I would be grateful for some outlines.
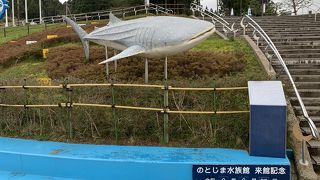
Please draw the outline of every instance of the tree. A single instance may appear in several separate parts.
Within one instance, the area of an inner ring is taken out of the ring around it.
[[[221,13],[229,16],[232,8],[234,9],[234,14],[238,16],[241,15],[239,16],[246,14],[248,10],[249,6],[251,8],[252,12],[252,14],[256,16],[260,16],[262,15],[262,11],[263,3],[267,4],[266,5],[266,14],[269,15],[275,15],[277,12],[277,6],[270,0],[220,0]]]
[[[311,6],[312,4],[312,0],[283,0],[282,3],[283,7],[290,11],[293,10],[292,12],[296,15],[297,15],[298,11],[303,8],[307,8]]]

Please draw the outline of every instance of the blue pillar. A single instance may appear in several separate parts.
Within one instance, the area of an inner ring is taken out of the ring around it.
[[[249,152],[251,156],[275,157],[280,158],[286,158],[286,102],[282,84],[280,81],[249,81],[248,84],[249,91],[250,109],[250,143]]]

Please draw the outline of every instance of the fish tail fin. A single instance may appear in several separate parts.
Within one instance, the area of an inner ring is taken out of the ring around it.
[[[85,56],[86,60],[89,60],[89,41],[85,40],[84,38],[88,33],[83,29],[75,22],[69,18],[65,16],[62,16],[62,17],[74,30],[78,35],[80,38],[83,45]]]

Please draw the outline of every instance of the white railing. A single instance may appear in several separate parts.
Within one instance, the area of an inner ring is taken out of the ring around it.
[[[226,36],[228,32],[232,32],[234,35],[235,36],[238,30],[234,29],[234,22],[230,27],[230,24],[228,22],[218,15],[206,9],[202,6],[195,3],[191,3],[190,6],[190,8],[193,14],[194,17],[197,10],[201,15],[204,21],[205,17],[205,16],[209,17],[214,25],[217,23],[221,24],[223,28],[225,34]]]
[[[124,18],[128,14],[130,14],[135,16],[142,11],[145,15],[146,14],[151,11],[156,12],[154,13],[158,15],[159,13],[166,14],[173,14],[173,10],[167,9],[158,5],[150,3],[149,6],[143,5],[124,8],[110,9],[110,10],[91,12],[87,13],[71,14],[67,16],[77,21],[86,21],[95,19],[99,20],[108,18],[110,13],[111,12],[116,15],[120,15]],[[46,23],[52,23],[63,22],[62,15],[58,15],[56,16],[43,17],[41,22]],[[29,20],[32,23],[40,23],[40,18],[34,18]]]
[[[257,40],[257,45],[259,45],[259,39],[261,36],[266,43],[267,43],[265,50],[267,50],[267,48],[271,48],[271,49],[283,68],[286,74],[289,78],[291,84],[293,88],[298,101],[303,113],[304,118],[306,118],[308,123],[311,130],[312,136],[317,139],[319,139],[320,137],[319,132],[313,121],[309,116],[301,97],[298,91],[294,81],[286,65],[285,61],[284,61],[276,47],[272,41],[262,28],[259,25],[259,24],[254,21],[250,16],[246,15],[247,16],[243,18],[241,22],[241,25],[244,30],[244,34],[246,33],[245,30],[248,25],[254,29],[253,34],[255,40]],[[244,20],[246,17],[249,21],[247,25],[244,25]],[[272,62],[271,58],[269,59],[270,67]],[[259,38],[256,34],[257,32],[260,36]],[[269,55],[267,52],[267,56]],[[268,56],[271,57],[272,57],[273,56]]]

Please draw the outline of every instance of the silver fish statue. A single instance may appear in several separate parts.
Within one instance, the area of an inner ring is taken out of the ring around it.
[[[163,16],[147,17],[131,20],[123,21],[116,17],[110,13],[109,22],[105,27],[97,28],[89,34],[85,31],[75,22],[65,16],[62,18],[70,25],[71,25],[79,36],[83,44],[86,59],[89,60],[89,41],[102,45],[106,47],[111,47],[122,52],[100,63],[101,64],[107,63],[131,56],[138,55],[149,58],[156,58],[165,57],[189,50],[209,37],[215,32],[215,28],[213,24],[209,22],[201,20],[179,17]]]

